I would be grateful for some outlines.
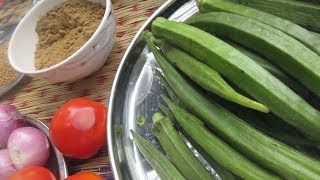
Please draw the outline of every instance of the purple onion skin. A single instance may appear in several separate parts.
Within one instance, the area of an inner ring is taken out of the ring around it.
[[[44,166],[48,160],[50,153],[50,145],[46,135],[40,130],[36,128],[32,127],[22,127],[13,131],[8,140],[8,145],[9,155],[15,167],[18,169],[29,166]]]
[[[19,112],[15,106],[10,105],[0,104],[0,149],[3,149],[7,147],[7,145],[8,139],[11,133],[16,129],[20,127],[22,127],[26,125],[26,123],[22,116]]]
[[[3,149],[1,150],[0,151],[0,180],[4,180],[8,179],[8,178],[12,173],[16,171],[16,169],[13,165],[9,156],[9,153],[7,149]]]

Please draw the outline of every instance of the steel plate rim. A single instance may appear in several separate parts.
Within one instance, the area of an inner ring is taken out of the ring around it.
[[[119,82],[120,75],[123,70],[124,63],[125,63],[130,52],[134,46],[135,43],[138,39],[142,33],[161,12],[166,9],[169,8],[172,3],[176,1],[177,0],[168,0],[155,11],[142,26],[138,31],[129,45],[124,55],[121,60],[114,79],[110,95],[108,112],[107,119],[108,117],[107,127],[107,131],[108,151],[108,155],[115,180],[119,180],[119,175],[120,169],[118,165],[116,164],[115,159],[115,155],[113,149],[114,148],[113,144],[115,144],[113,136],[114,129],[113,131],[112,120],[113,118],[112,114],[115,95],[116,89]]]

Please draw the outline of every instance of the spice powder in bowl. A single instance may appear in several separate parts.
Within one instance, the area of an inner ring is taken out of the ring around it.
[[[0,44],[0,87],[4,86],[12,82],[13,81],[18,77],[19,73],[13,69],[10,65],[8,61],[8,57],[7,50],[9,41],[8,40]]]
[[[61,62],[66,59],[82,47],[90,38],[92,36],[99,25],[104,15],[105,9],[101,4],[83,0],[69,0],[56,7],[50,11],[37,22],[36,29],[39,39],[35,53],[35,66],[37,70],[48,68]]]

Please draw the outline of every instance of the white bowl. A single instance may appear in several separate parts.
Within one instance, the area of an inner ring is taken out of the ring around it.
[[[96,71],[102,67],[106,61],[108,56],[110,53],[115,40],[115,29],[116,27],[114,14],[112,6],[111,0],[90,0],[90,1],[99,3],[106,7],[104,16],[99,26],[93,35],[80,49],[63,61],[48,68],[40,70],[36,70],[34,63],[34,54],[36,49],[36,45],[38,41],[38,36],[35,30],[36,24],[39,19],[56,6],[68,0],[42,0],[28,12],[19,24],[13,34],[9,44],[8,54],[10,63],[13,68],[22,73],[35,77],[43,78],[53,82],[61,82],[78,80]]]

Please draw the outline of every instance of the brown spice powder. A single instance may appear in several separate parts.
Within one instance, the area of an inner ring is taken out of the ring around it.
[[[93,34],[99,25],[104,15],[105,8],[100,4],[84,0],[69,0],[49,12],[37,22],[36,31],[38,33],[39,39],[35,53],[35,66],[37,70],[48,68],[64,60],[74,53],[84,45]]]
[[[10,65],[8,61],[8,57],[7,50],[9,42],[9,40],[8,40],[0,44],[0,73],[1,71],[0,78],[0,86],[3,86],[11,82],[17,78],[18,76],[18,72],[13,69]]]

